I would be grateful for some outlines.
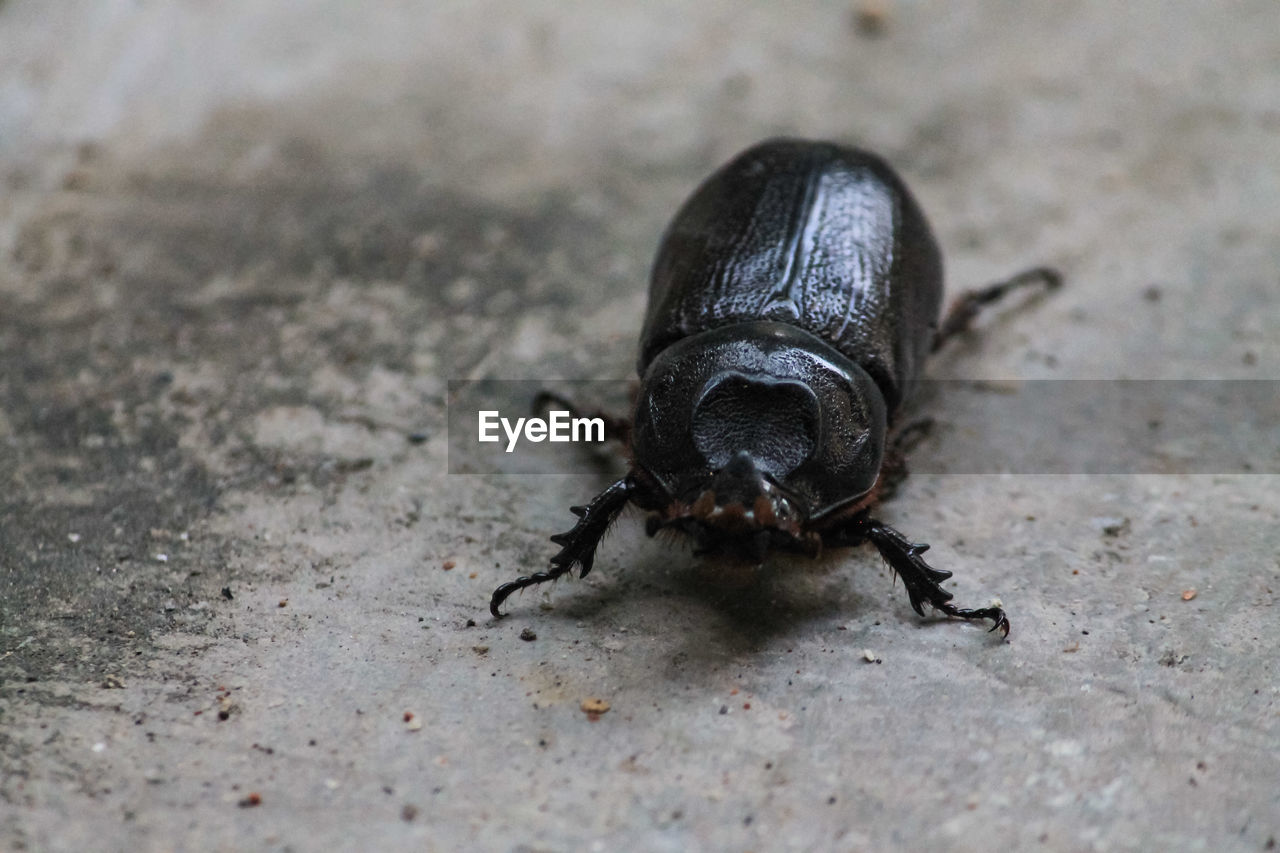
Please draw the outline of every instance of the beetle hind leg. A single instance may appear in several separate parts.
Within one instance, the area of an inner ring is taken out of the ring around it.
[[[500,586],[493,592],[490,603],[490,612],[496,618],[501,618],[500,605],[512,594],[525,588],[556,579],[572,570],[575,565],[581,566],[579,577],[585,577],[592,568],[596,549],[608,528],[631,498],[634,488],[630,475],[614,483],[587,505],[571,507],[571,511],[580,518],[570,531],[550,537],[561,549],[551,560],[551,567],[547,570],[521,577]]]
[[[1007,279],[979,289],[963,292],[951,305],[938,328],[932,348],[936,352],[949,339],[968,330],[983,308],[1000,300],[1013,290],[1041,283],[1049,290],[1055,289],[1062,284],[1062,274],[1052,267],[1039,266],[1022,271]]]

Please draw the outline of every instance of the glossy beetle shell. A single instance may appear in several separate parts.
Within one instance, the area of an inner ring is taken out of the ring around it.
[[[653,269],[648,310],[641,338],[639,369],[642,376],[659,353],[684,337],[728,325],[765,319],[790,324],[815,335],[865,370],[881,389],[891,417],[911,389],[934,339],[942,295],[941,254],[921,211],[905,185],[882,159],[865,151],[827,143],[782,139],[767,141],[748,149],[708,178],[678,212],[664,236]]]
[[[938,327],[943,278],[939,250],[918,205],[887,163],[867,152],[828,143],[782,139],[761,143],[736,157],[704,182],[678,212],[662,240],[654,267],[638,365],[641,381],[632,420],[614,422],[615,436],[628,445],[631,470],[585,505],[570,508],[579,518],[573,529],[551,538],[560,548],[548,568],[498,586],[489,603],[493,616],[512,593],[560,577],[580,565],[582,577],[590,571],[600,538],[629,503],[646,511],[649,535],[668,529],[691,536],[699,552],[729,551],[759,564],[771,548],[816,554],[824,547],[872,543],[906,587],[912,607],[922,615],[925,602],[951,617],[991,620],[1007,637],[1010,622],[1000,606],[960,609],[940,584],[951,576],[922,559],[929,545],[913,542],[869,514],[904,473],[900,457],[885,450],[895,416],[917,380],[927,353],[968,325],[981,307],[1037,280],[1056,287],[1058,272],[1042,266],[962,296]]]
[[[749,485],[743,495],[734,495],[735,485],[712,476],[745,451],[754,470],[784,491],[802,521],[813,521],[870,491],[879,473],[888,421],[883,397],[869,375],[835,350],[792,324],[763,321],[721,327],[682,339],[658,354],[644,378],[633,424],[633,449],[637,462],[672,496],[688,501],[711,485],[720,501],[737,499],[745,503],[755,496]]]

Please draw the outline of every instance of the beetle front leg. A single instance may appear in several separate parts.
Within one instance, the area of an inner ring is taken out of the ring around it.
[[[489,611],[496,618],[503,617],[498,608],[514,592],[534,585],[553,580],[571,571],[575,564],[581,567],[579,577],[584,577],[591,571],[597,546],[608,528],[633,495],[635,485],[630,475],[611,485],[587,505],[571,507],[571,511],[579,517],[579,521],[570,531],[550,537],[552,542],[561,546],[561,550],[552,558],[549,570],[525,576],[499,586],[492,594]]]
[[[949,602],[954,595],[942,588],[940,583],[952,576],[951,572],[933,568],[921,557],[929,548],[928,544],[909,542],[901,533],[877,520],[864,515],[857,518],[839,534],[839,544],[857,544],[863,541],[871,541],[895,573],[901,577],[908,593],[911,606],[919,615],[924,616],[922,604],[927,602],[934,608],[950,616],[970,620],[991,619],[994,623],[990,631],[1000,630],[1006,638],[1010,630],[1010,622],[1000,606],[974,609],[959,608]]]

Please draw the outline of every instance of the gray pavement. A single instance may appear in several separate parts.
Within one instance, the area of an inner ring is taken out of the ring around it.
[[[172,3],[6,1],[0,7],[0,608],[0,843],[12,850],[1270,850],[1280,836],[1280,481],[1275,474],[1136,474],[1124,458],[1106,475],[947,475],[939,441],[918,448],[919,471],[882,512],[954,572],[956,600],[978,606],[999,595],[1014,621],[1007,644],[970,625],[917,617],[871,551],[772,560],[756,584],[735,584],[680,547],[645,538],[639,518],[626,515],[602,547],[593,575],[512,599],[510,619],[491,621],[486,598],[495,585],[544,564],[569,511],[607,482],[590,459],[566,477],[447,475],[445,424],[448,379],[626,379],[632,371],[648,266],[663,225],[701,176],[747,144],[780,133],[845,140],[885,154],[915,190],[943,245],[952,291],[1043,261],[1061,266],[1069,285],[1051,298],[995,318],[929,365],[935,378],[1280,379],[1280,13],[1274,3],[1054,2],[711,3]],[[928,412],[947,425],[945,394]]]

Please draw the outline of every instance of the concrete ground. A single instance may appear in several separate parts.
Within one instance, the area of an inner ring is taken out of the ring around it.
[[[1070,284],[1051,298],[994,320],[930,365],[938,378],[1280,379],[1280,24],[1275,3],[1136,2],[598,3],[259,3],[6,0],[0,7],[0,843],[12,850],[1268,850],[1280,839],[1280,478],[1246,473],[1141,475],[1123,458],[1107,476],[916,474],[882,513],[953,571],[957,601],[978,606],[999,595],[1014,621],[1007,644],[972,625],[918,618],[870,551],[772,562],[758,584],[736,588],[626,516],[604,545],[592,576],[512,599],[510,619],[491,621],[486,598],[498,583],[545,564],[568,511],[607,482],[589,459],[567,477],[447,475],[445,420],[448,379],[628,378],[652,252],[665,221],[702,175],[746,144],[781,133],[845,140],[879,150],[902,171],[936,226],[953,290],[1041,261],[1061,266]],[[936,441],[918,448],[919,471],[940,470]]]

